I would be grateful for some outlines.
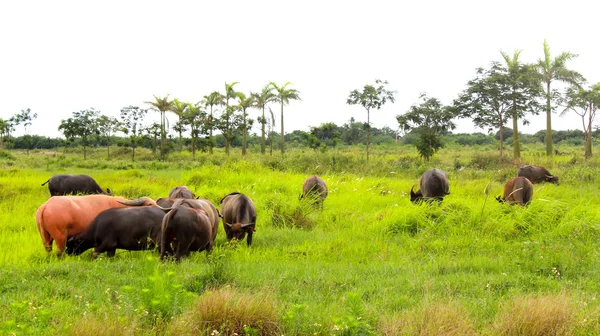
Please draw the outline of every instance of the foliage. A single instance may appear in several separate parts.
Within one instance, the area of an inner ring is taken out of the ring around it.
[[[210,144],[209,149],[210,153],[213,153],[214,141],[213,134],[213,130],[215,127],[215,120],[213,114],[213,110],[214,106],[221,104],[223,97],[219,92],[215,91],[210,94],[203,97],[203,102],[206,107],[210,107],[210,113],[208,119],[207,126],[209,130],[209,140]]]
[[[160,147],[160,156],[162,160],[166,160],[166,150],[167,152],[166,143],[167,125],[168,121],[166,117],[166,112],[173,112],[175,109],[175,105],[174,100],[169,100],[169,97],[168,93],[165,97],[161,97],[154,95],[154,101],[146,101],[145,103],[151,106],[150,110],[158,111],[160,114],[160,134],[161,138]]]
[[[252,127],[253,121],[252,119],[248,119],[247,109],[255,105],[254,96],[251,94],[248,96],[241,92],[237,92],[238,104],[236,107],[240,113],[240,117],[241,121],[239,125],[242,132],[242,156],[246,156],[246,144],[248,129]]]
[[[188,103],[188,108],[184,112],[182,116],[182,120],[185,124],[190,126],[191,131],[192,143],[192,158],[195,158],[196,146],[198,139],[201,135],[209,134],[209,130],[212,130],[212,127],[208,118],[206,112],[201,109],[200,105],[196,104]]]
[[[443,106],[439,100],[435,98],[429,98],[424,92],[419,96],[422,101],[419,105],[412,105],[409,110],[405,114],[396,116],[401,129],[407,132],[413,130],[418,133],[419,139],[415,145],[420,155],[428,161],[438,149],[443,146],[439,137],[443,133],[455,128],[455,124],[451,121],[456,117],[455,110]]]
[[[350,92],[346,103],[350,105],[360,105],[367,110],[367,120],[366,127],[367,131],[366,138],[366,159],[369,160],[369,148],[370,126],[370,111],[374,109],[378,110],[388,102],[395,103],[395,91],[387,90],[385,86],[389,83],[385,80],[376,79],[374,85],[366,84],[363,88],[362,92],[357,90],[356,89]]]
[[[68,143],[76,136],[80,136],[82,140],[84,160],[86,159],[86,149],[88,142],[87,142],[90,135],[99,133],[97,121],[100,114],[100,112],[93,108],[89,109],[83,110],[77,112],[73,112],[73,117],[65,120],[61,120],[58,130],[63,132]]]
[[[29,150],[31,149],[31,137],[29,134],[29,127],[32,123],[33,119],[37,118],[37,113],[31,114],[31,110],[28,108],[13,116],[10,120],[11,122],[11,126],[17,126],[22,124],[24,128],[26,143],[27,154],[29,154]],[[4,128],[11,127],[5,124]]]
[[[265,116],[265,109],[268,104],[275,101],[275,95],[273,92],[273,88],[270,84],[266,84],[263,88],[260,93],[251,93],[254,102],[254,106],[262,110],[262,115],[257,118],[257,120],[261,125],[261,154],[265,154],[266,150],[265,125],[267,125],[267,119]]]
[[[112,142],[111,138],[114,133],[122,130],[122,126],[118,120],[113,117],[109,117],[105,115],[100,115],[97,119],[98,132],[105,138],[107,149],[107,155],[110,160],[110,146]]]
[[[231,142],[234,136],[234,130],[238,129],[240,125],[241,121],[238,115],[235,114],[235,106],[229,104],[229,100],[237,97],[237,93],[234,89],[234,86],[239,82],[233,82],[229,84],[225,82],[225,94],[221,96],[221,105],[226,106],[220,117],[220,119],[215,122],[215,127],[220,130],[222,134],[225,139],[225,144],[226,152],[229,156]]]

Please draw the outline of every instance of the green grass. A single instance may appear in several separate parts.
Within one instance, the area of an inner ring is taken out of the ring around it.
[[[528,150],[523,161],[499,160],[489,148],[446,148],[430,163],[419,161],[411,147],[376,147],[370,163],[364,162],[364,153],[356,148],[342,148],[323,153],[293,149],[284,157],[261,157],[252,149],[248,157],[199,154],[194,162],[188,153],[172,153],[169,162],[152,161],[151,153],[140,151],[141,162],[130,163],[126,150],[107,161],[104,150],[93,151],[85,162],[76,153],[60,155],[35,152],[29,156],[14,151],[0,158],[0,334],[100,334],[155,335],[188,333],[317,335],[412,334],[533,334],[550,326],[567,334],[600,334],[599,280],[600,197],[597,186],[600,171],[598,159],[583,163],[575,153],[550,160],[541,155],[543,147]],[[240,191],[250,196],[258,207],[258,220],[253,246],[226,242],[221,226],[212,255],[197,253],[180,264],[160,262],[156,251],[128,252],[119,250],[113,259],[102,257],[92,262],[90,251],[78,257],[58,258],[45,252],[35,224],[34,211],[50,197],[46,187],[39,186],[55,173],[89,173],[102,185],[125,197],[165,197],[172,186],[187,185],[197,194],[216,203],[229,192]],[[502,193],[503,184],[523,162],[542,164],[561,177],[561,185],[536,185],[532,204],[527,208],[499,204],[493,197]],[[444,169],[450,177],[450,193],[441,205],[411,205],[408,194],[422,172],[432,167]],[[321,212],[297,200],[304,178],[311,174],[321,174],[331,191]],[[215,314],[229,314],[234,324],[207,325],[197,322]],[[549,316],[529,329],[513,321],[527,321],[526,316]],[[206,307],[222,307],[214,311]]]

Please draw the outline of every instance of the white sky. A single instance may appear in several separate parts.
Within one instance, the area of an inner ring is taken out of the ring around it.
[[[543,56],[542,40],[547,39],[553,56],[565,50],[580,55],[567,66],[580,72],[592,83],[600,80],[600,48],[596,42],[598,4],[593,1],[541,1],[537,0],[475,1],[312,1],[257,0],[201,1],[58,1],[1,1],[0,7],[0,117],[7,118],[28,107],[39,115],[31,127],[31,133],[59,137],[58,124],[76,111],[92,107],[117,117],[121,108],[130,105],[142,106],[156,94],[195,102],[216,89],[223,92],[224,83],[238,81],[237,91],[259,91],[270,80],[281,84],[289,80],[301,94],[302,101],[294,101],[284,109],[286,132],[331,121],[341,125],[352,117],[366,122],[366,112],[359,106],[345,105],[349,92],[379,78],[388,80],[390,89],[397,91],[397,102],[371,114],[373,126],[397,128],[396,115],[403,113],[418,100],[419,93],[424,91],[449,105],[474,75],[476,67],[489,65],[492,60],[501,61],[500,50],[510,53],[523,48],[522,59],[528,63]],[[574,115],[553,119],[553,129],[580,129],[580,119]],[[545,128],[545,115],[531,118],[531,125],[520,129],[530,134]],[[476,132],[470,121],[460,120],[457,132]],[[250,114],[255,118],[259,112],[253,109]]]

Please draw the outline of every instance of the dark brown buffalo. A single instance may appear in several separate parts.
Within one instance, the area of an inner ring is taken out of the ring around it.
[[[299,199],[307,198],[314,202],[322,207],[324,201],[328,195],[328,188],[326,184],[323,179],[316,175],[312,175],[305,180],[302,187],[303,192]]]
[[[158,198],[155,204],[160,207],[169,208],[173,206],[177,200],[181,200],[185,206],[197,209],[201,209],[205,211],[208,215],[212,230],[212,241],[214,242],[218,232],[219,221],[220,215],[218,211],[211,201],[204,199],[192,199],[170,198]],[[146,205],[146,198],[140,198],[142,199],[125,202],[122,203],[132,206],[139,206]]]
[[[93,178],[87,175],[58,174],[53,176],[41,185],[48,184],[49,191],[51,196],[58,196],[80,194],[88,195],[89,194],[97,194],[112,195],[110,189],[103,190]]]
[[[432,169],[424,172],[420,179],[420,190],[414,193],[414,186],[412,187],[410,192],[411,202],[417,203],[423,200],[435,200],[442,201],[445,196],[449,194],[449,184],[448,179],[444,171],[437,169]]]
[[[181,200],[177,200],[174,204],[172,210],[165,215],[162,221],[162,229],[160,258],[163,260],[170,254],[174,254],[177,261],[180,261],[182,257],[188,256],[190,252],[206,250],[207,254],[212,250],[213,244],[211,222],[205,210],[192,208],[184,204]]]
[[[503,197],[497,196],[496,198],[499,202],[503,203],[505,202],[511,204],[527,205],[531,202],[533,194],[533,185],[527,178],[523,177],[513,177],[505,184]]]
[[[224,197],[220,202],[220,208],[223,222],[223,226],[228,240],[234,239],[243,240],[247,233],[247,245],[251,246],[253,234],[255,230],[256,220],[257,215],[255,206],[252,200],[243,194],[235,192]]]
[[[104,252],[110,257],[115,255],[116,249],[135,250],[148,250],[160,246],[161,230],[162,221],[166,211],[171,209],[162,209],[152,206],[143,206],[145,207],[125,208],[116,208],[108,209],[100,213],[92,222],[83,233],[78,234],[72,237],[67,241],[66,250],[67,254],[79,255],[91,248],[95,248],[92,258],[96,259],[98,255]]]
[[[175,198],[192,199],[196,198],[196,197],[192,191],[186,186],[179,186],[172,188],[169,194],[168,198]]]
[[[545,167],[529,165],[525,165],[519,168],[517,176],[524,177],[533,183],[550,182],[559,185],[559,177],[551,174]]]

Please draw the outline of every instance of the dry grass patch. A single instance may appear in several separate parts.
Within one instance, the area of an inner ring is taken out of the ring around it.
[[[497,317],[495,326],[496,334],[505,335],[542,336],[559,335],[570,335],[574,326],[572,303],[569,297],[563,293],[556,295],[543,295],[523,297],[519,297],[503,305]]]
[[[137,321],[105,316],[104,317],[92,316],[83,316],[82,318],[73,322],[67,335],[76,336],[87,336],[91,335],[98,336],[127,336],[147,334],[148,330],[139,325]]]
[[[424,336],[429,335],[443,335],[448,336],[455,335],[468,336],[477,334],[464,309],[457,304],[453,303],[442,304],[440,303],[434,303],[420,310],[415,310],[380,319],[378,330],[382,335],[420,335]]]
[[[230,287],[207,291],[193,304],[192,308],[174,321],[171,330],[171,335],[197,335],[201,334],[228,335],[241,334],[264,335],[276,335],[280,329],[278,307],[272,298],[264,293],[257,293],[252,295],[238,292]]]

